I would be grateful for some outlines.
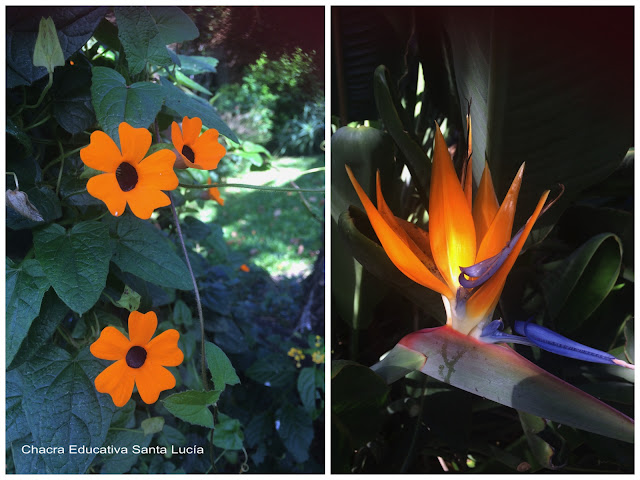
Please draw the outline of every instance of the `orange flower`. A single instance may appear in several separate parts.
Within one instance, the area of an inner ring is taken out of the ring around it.
[[[211,128],[207,130],[201,135],[202,123],[201,119],[197,117],[190,119],[184,116],[182,124],[182,132],[176,121],[172,122],[171,131],[172,143],[181,156],[185,164],[189,167],[205,170],[211,170],[216,168],[221,158],[226,154],[226,150],[218,141],[219,134],[217,130]]]
[[[425,231],[405,220],[394,216],[382,196],[379,171],[377,177],[377,209],[372,203],[347,166],[347,171],[379,240],[390,259],[407,277],[428,288],[442,294],[447,314],[447,324],[466,335],[479,326],[478,332],[490,320],[510,271],[546,201],[549,191],[543,193],[534,212],[520,231],[512,239],[511,234],[517,199],[523,175],[524,163],[520,168],[502,204],[498,205],[487,163],[473,206],[471,200],[471,157],[463,183],[459,180],[442,134],[436,124],[436,128],[429,200],[429,232]]]
[[[171,200],[162,190],[172,190],[178,187],[178,179],[173,170],[175,155],[168,149],[160,150],[145,158],[152,141],[150,132],[143,128],[135,128],[123,121],[118,128],[121,147],[121,151],[112,139],[103,131],[96,131],[91,134],[90,145],[80,150],[80,157],[86,166],[106,173],[94,176],[87,183],[87,191],[93,196],[103,201],[114,216],[122,215],[128,203],[133,214],[142,219],[148,219],[156,208],[169,205]]]
[[[209,189],[208,190],[208,198],[214,200],[220,204],[222,206],[224,206],[225,200],[221,197],[219,189],[217,187],[213,187]],[[211,178],[207,178],[207,184],[212,184]]]
[[[91,353],[97,358],[116,361],[97,376],[95,385],[98,392],[110,394],[116,406],[123,407],[131,397],[135,383],[142,400],[149,405],[158,400],[160,392],[175,387],[176,382],[174,376],[164,366],[178,366],[183,360],[183,354],[177,345],[179,334],[175,329],[170,329],[151,339],[157,327],[157,318],[154,312],[143,314],[133,310],[128,319],[129,339],[114,327],[108,326],[103,330],[100,336],[90,347]]]
[[[249,272],[250,270],[250,269],[246,264],[242,264],[239,268],[241,268],[239,269],[245,272]]]

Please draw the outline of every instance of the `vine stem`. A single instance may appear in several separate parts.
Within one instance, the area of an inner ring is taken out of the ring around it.
[[[205,339],[204,320],[202,306],[196,279],[192,269],[187,250],[182,233],[177,212],[171,196],[170,192],[167,192],[170,199],[170,204],[176,228],[185,259],[188,270],[193,284],[198,314],[200,322],[202,340],[201,341],[201,373],[203,386],[204,390],[209,390],[206,372]]]
[[[303,188],[281,187],[276,187],[253,185],[248,184],[232,183],[201,184],[187,184],[179,183],[179,186],[184,188],[203,189],[208,189],[214,187],[231,187],[252,189],[269,191],[292,192],[301,192],[324,193],[326,189],[307,189]]]

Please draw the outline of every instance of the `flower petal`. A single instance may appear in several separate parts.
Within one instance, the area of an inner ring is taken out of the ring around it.
[[[196,117],[190,119],[185,116],[182,123],[182,132],[183,144],[193,147],[202,129],[202,122],[200,118]]]
[[[178,342],[180,335],[178,331],[174,329],[170,329],[153,338],[145,347],[147,354],[147,359],[159,365],[168,366],[176,366],[182,363],[184,356],[178,346]]]
[[[175,378],[171,372],[162,366],[151,361],[147,360],[143,366],[138,369],[135,380],[141,398],[145,403],[150,404],[154,403],[158,400],[160,392],[176,387],[176,382]]]
[[[134,311],[130,313],[128,321],[129,334],[131,345],[146,347],[155,332],[157,328],[157,317],[154,311],[143,314],[137,311]]]
[[[171,126],[171,135],[172,143],[178,152],[180,152],[184,146],[184,142],[182,132],[178,123],[174,121]]]
[[[474,264],[476,253],[476,234],[473,219],[470,208],[455,170],[443,136],[437,124],[436,127],[429,199],[429,226],[431,249],[435,262],[451,290],[456,292],[460,285],[458,279],[461,267]]]
[[[101,393],[107,393],[111,396],[114,403],[117,407],[121,407],[125,405],[131,397],[133,390],[135,373],[134,369],[127,366],[126,361],[122,359],[109,366],[97,376],[94,382],[97,391]]]
[[[195,157],[194,163],[195,168],[207,170],[211,170],[216,168],[219,162],[226,155],[226,149],[218,142],[219,134],[217,130],[213,129],[209,129],[196,139],[192,147]]]
[[[452,296],[451,290],[431,272],[426,268],[420,260],[403,241],[393,229],[384,219],[369,199],[364,191],[355,178],[350,168],[345,165],[349,177],[365,209],[373,228],[385,251],[391,260],[402,273],[417,283],[440,293],[448,297]]]
[[[173,169],[176,157],[174,153],[168,149],[164,149],[156,152],[145,158],[137,167],[139,185],[145,188],[154,188],[158,190],[172,190],[177,188],[179,182],[178,178]]]
[[[127,201],[134,215],[141,219],[148,219],[155,209],[165,206],[168,206],[171,202],[169,197],[161,191],[153,187],[147,188],[143,186],[139,186],[126,194]]]
[[[219,189],[215,187],[208,189],[208,193],[210,198],[218,203],[222,206],[224,206],[225,201],[221,196]]]
[[[124,358],[132,345],[128,338],[113,326],[107,326],[102,331],[99,337],[90,347],[90,351],[95,357],[106,360],[119,360]]]
[[[499,253],[510,241],[517,201],[520,188],[522,182],[524,167],[524,162],[517,173],[508,192],[482,240],[479,246],[476,258],[476,263],[480,262]]]
[[[482,320],[492,313],[498,301],[507,277],[540,213],[549,194],[549,191],[545,191],[541,197],[536,208],[523,228],[520,237],[507,258],[495,274],[485,283],[475,291],[466,303],[466,317],[460,319],[460,324],[454,327],[463,333],[468,333]]]
[[[115,142],[105,133],[101,131],[94,131],[90,137],[90,144],[86,147],[80,150],[80,156],[85,165],[96,170],[114,173],[122,161],[122,155]]]
[[[476,232],[477,245],[480,245],[499,208],[499,204],[495,192],[492,181],[491,175],[487,161],[484,169],[473,206],[473,216]]]
[[[112,215],[117,216],[122,215],[126,206],[126,195],[121,189],[117,181],[115,173],[106,173],[89,178],[87,185],[87,190],[89,194],[105,203]]]
[[[125,122],[121,122],[118,128],[122,153],[122,158],[135,166],[143,159],[151,146],[152,138],[151,134],[146,128],[135,128]]]

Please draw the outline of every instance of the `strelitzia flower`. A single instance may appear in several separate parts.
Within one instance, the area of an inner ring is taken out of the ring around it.
[[[143,314],[133,310],[128,318],[129,339],[114,327],[108,326],[102,331],[100,336],[90,347],[91,353],[97,358],[116,361],[97,376],[95,380],[96,390],[101,393],[108,393],[116,406],[123,407],[131,397],[135,383],[142,400],[149,405],[158,401],[160,392],[176,387],[176,380],[172,373],[164,367],[179,365],[183,360],[183,352],[178,348],[179,332],[174,329],[169,329],[152,339],[157,327],[157,316],[153,311]]]
[[[86,184],[88,193],[104,202],[113,216],[123,215],[127,203],[133,214],[142,219],[148,219],[156,208],[169,205],[171,200],[163,191],[169,191],[177,188],[179,181],[173,170],[175,155],[168,149],[160,150],[145,158],[152,141],[151,133],[146,128],[135,128],[123,121],[118,127],[121,150],[105,132],[95,130],[90,136],[90,145],[80,150],[80,157],[86,166],[105,173],[91,177]]]
[[[518,343],[535,346],[563,355],[588,361],[631,366],[609,354],[581,345],[532,322],[516,322],[514,336],[504,332],[501,320],[491,320],[507,278],[533,226],[545,208],[549,191],[543,192],[533,212],[523,227],[511,237],[516,204],[524,173],[524,164],[520,167],[502,203],[498,203],[487,163],[475,199],[472,199],[471,154],[463,174],[463,181],[459,180],[442,134],[436,124],[428,210],[429,216],[428,231],[394,215],[388,207],[382,194],[379,171],[376,184],[377,209],[373,204],[355,178],[350,168],[346,169],[384,251],[399,270],[410,279],[441,294],[447,317],[446,326],[421,330],[405,336],[373,369],[391,383],[414,369],[473,393],[533,414],[628,441],[633,438],[633,421],[619,412],[541,369],[508,347],[494,343]]]
[[[188,167],[206,170],[211,170],[216,168],[220,160],[226,153],[226,149],[218,141],[219,133],[216,129],[210,128],[200,135],[202,128],[202,120],[197,117],[191,119],[185,116],[182,121],[182,130],[177,122],[173,122],[171,128],[171,136],[173,145],[179,153],[183,161]]]

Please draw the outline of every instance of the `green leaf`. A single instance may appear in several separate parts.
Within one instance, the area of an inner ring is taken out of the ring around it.
[[[7,363],[9,369],[16,368],[36,354],[38,350],[48,342],[67,313],[69,309],[59,298],[53,290],[49,289],[45,294],[42,303],[38,316],[32,322],[27,335],[20,345],[20,347],[12,361]],[[7,351],[9,344],[9,340],[13,336],[7,331]]]
[[[115,302],[117,306],[129,310],[130,312],[138,310],[140,305],[141,297],[138,293],[132,290],[129,286],[125,285],[124,290],[119,300]]]
[[[603,233],[590,239],[568,257],[546,274],[541,284],[548,310],[553,319],[559,319],[558,325],[566,332],[571,332],[580,326],[582,322],[592,314],[607,296],[617,280],[620,271],[622,252],[620,241],[617,236],[609,233]]]
[[[7,29],[6,42],[7,88],[12,88],[19,85],[29,85],[47,74],[46,68],[34,66],[32,61],[41,15],[35,15],[33,10],[16,6],[7,8]],[[65,60],[82,47],[90,38],[95,28],[108,11],[108,7],[73,7],[69,6],[62,8],[53,6],[39,8],[38,12],[42,15],[50,16],[58,27],[57,35],[61,43]]]
[[[143,429],[144,435],[151,435],[162,431],[165,423],[164,417],[152,417],[146,419],[141,422],[141,428]]]
[[[33,64],[37,67],[45,67],[49,73],[52,73],[57,66],[64,66],[65,62],[59,39],[57,34],[55,25],[51,17],[45,18],[43,16],[40,20],[39,28],[33,55]]]
[[[536,10],[488,8],[460,12],[449,9],[440,21],[445,28],[461,105],[461,119],[466,115],[467,105],[462,99],[471,100],[471,117],[473,125],[473,178],[480,179],[486,157],[489,161],[498,198],[502,199],[521,163],[527,162],[514,225],[517,229],[525,223],[543,191],[562,183],[565,187],[563,196],[537,223],[538,227],[553,225],[565,209],[587,187],[600,182],[616,169],[633,143],[633,106],[628,102],[633,95],[633,16],[623,9],[585,13],[581,22],[574,24],[572,11],[557,12],[552,16]],[[622,46],[613,58],[609,49],[592,35],[593,31],[601,32],[602,38],[612,35],[620,36]],[[607,98],[602,102],[579,102],[575,100]],[[539,29],[540,21],[546,25],[544,31]],[[574,108],[557,108],[570,103]]]
[[[109,454],[101,455],[96,463],[100,462],[100,473],[105,474],[123,474],[129,472],[133,466],[137,463],[140,453],[134,453],[133,446],[135,445],[139,447],[147,447],[151,443],[152,435],[137,431],[110,430],[105,442],[105,446],[112,446],[115,453]],[[127,449],[126,454],[123,448]]]
[[[148,128],[154,121],[162,105],[164,98],[163,89],[158,85],[151,82],[138,82],[128,86],[124,78],[117,72],[110,68],[97,66],[92,68],[92,78],[91,93],[93,105],[98,122],[104,131],[119,145],[118,126],[124,121],[137,128]]]
[[[200,56],[192,56],[177,54],[181,64],[180,67],[180,71],[185,75],[195,75],[208,72],[215,73],[217,72],[218,59],[212,57]]]
[[[193,319],[191,311],[184,301],[180,300],[177,300],[173,308],[173,322],[177,325],[183,325],[190,328],[193,324]]]
[[[91,95],[91,66],[87,60],[78,60],[74,66],[70,65],[58,70],[56,74],[53,89],[53,110],[54,116],[59,125],[71,134],[78,134],[94,125],[96,120]]]
[[[201,391],[191,390],[183,392],[174,394],[161,401],[166,409],[172,414],[185,422],[210,428],[214,428],[214,422],[213,415],[208,407],[218,401],[221,391]]]
[[[626,343],[624,349],[625,354],[629,362],[634,363],[635,359],[634,352],[634,344],[635,340],[634,331],[634,323],[633,319],[628,319],[624,325],[624,334]]]
[[[240,380],[237,375],[235,370],[227,356],[218,346],[210,342],[206,341],[205,344],[205,348],[207,364],[212,376],[213,383],[216,390],[223,391],[226,385],[235,385],[240,383]]]
[[[309,448],[313,439],[314,432],[312,420],[309,414],[303,407],[284,404],[275,414],[277,431],[285,446],[296,462],[303,463],[307,461],[309,457]]]
[[[6,119],[6,133],[12,136],[26,149],[27,155],[31,154],[33,149],[31,140],[27,134],[8,116]]]
[[[7,256],[6,261],[6,288],[5,292],[6,312],[6,359],[7,365],[11,364],[21,345],[27,336],[33,321],[39,315],[44,294],[50,288],[50,283],[38,261],[33,259],[27,260],[17,267]]]
[[[204,126],[216,129],[220,134],[225,136],[238,144],[239,140],[233,132],[219,116],[211,105],[198,97],[186,93],[171,82],[165,78],[160,78],[166,100],[165,105],[175,112],[181,118],[185,116],[190,118],[197,117],[201,118]]]
[[[523,430],[532,453],[539,464],[544,468],[555,470],[559,469],[566,465],[567,461],[567,457],[566,442],[563,437],[559,435],[545,419],[523,412],[518,412]]]
[[[295,379],[296,368],[292,359],[281,353],[275,353],[262,357],[259,356],[259,360],[249,367],[245,372],[248,377],[261,384],[276,388],[282,388],[294,383]]]
[[[202,93],[209,96],[213,96],[213,93],[211,92],[203,86],[193,80],[185,75],[180,71],[176,71],[175,76],[176,80],[179,84],[198,92]]]
[[[7,446],[25,435],[26,418],[22,406],[22,394],[23,384],[22,377],[17,370],[7,371],[6,378],[6,422],[5,429],[6,436],[5,438]]]
[[[218,415],[218,422],[215,426],[215,431],[213,439],[213,444],[218,447],[227,450],[241,450],[243,447],[243,443],[244,437],[240,421],[232,418],[224,414],[220,413]]]
[[[17,466],[26,460],[14,457],[17,473],[85,473],[96,454],[70,453],[70,445],[83,446],[90,449],[104,445],[115,408],[109,395],[97,393],[92,382],[104,367],[90,353],[87,346],[73,358],[65,351],[55,346],[50,345],[39,351],[37,355],[14,371],[20,376],[21,385],[21,402],[26,421],[21,427],[21,431],[32,436],[32,446],[64,446],[64,454],[24,454],[18,449],[14,449],[14,455],[18,452],[18,457],[39,457],[46,469],[42,471],[21,471]]]
[[[139,73],[149,64],[154,64],[158,66],[170,66],[172,62],[166,47],[166,43],[152,15],[146,7],[115,7],[115,12],[118,29],[118,36],[124,49],[131,76]]]
[[[162,286],[187,290],[192,289],[192,284],[188,270],[181,258],[174,251],[170,242],[160,231],[147,222],[130,215],[125,215],[117,218],[113,217],[107,220],[112,235],[116,240],[113,261],[122,271],[131,273],[149,282]]]
[[[199,36],[199,32],[196,26],[190,18],[179,7],[165,6],[146,7],[156,23],[156,26],[165,45],[182,42],[195,39]]]
[[[67,232],[62,226],[55,224],[34,232],[34,246],[36,257],[49,281],[58,295],[71,309],[80,314],[86,312],[97,302],[106,283],[111,255],[107,226],[95,221],[86,221],[77,224]]]
[[[316,367],[306,367],[301,369],[297,381],[297,389],[304,407],[306,411],[312,414],[316,408]]]
[[[634,442],[634,421],[613,408],[556,377],[527,360],[508,347],[496,344],[487,344],[446,326],[421,330],[405,336],[391,351],[412,351],[423,356],[424,363],[420,371],[436,379],[507,406],[563,424],[628,442]],[[389,354],[371,368],[390,383],[404,375],[394,370],[396,355]]]

